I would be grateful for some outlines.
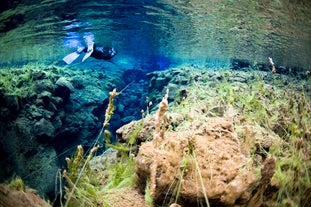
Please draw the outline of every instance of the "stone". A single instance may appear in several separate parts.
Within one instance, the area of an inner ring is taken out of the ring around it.
[[[212,118],[207,121],[202,128],[194,131],[187,130],[175,132],[167,132],[163,141],[156,146],[153,139],[151,142],[146,142],[141,145],[136,160],[136,166],[137,184],[142,193],[146,186],[148,180],[156,180],[150,187],[154,199],[156,203],[163,203],[165,198],[173,195],[173,190],[178,186],[176,180],[182,180],[179,193],[179,199],[192,206],[196,206],[198,200],[204,201],[204,191],[206,193],[211,205],[232,206],[238,201],[243,200],[247,202],[255,185],[258,180],[255,175],[255,170],[249,161],[249,157],[245,156],[241,151],[239,141],[231,123],[222,118]]]
[[[39,94],[38,98],[42,99],[43,103],[47,105],[47,103],[48,105],[50,101],[52,96],[51,92],[47,91],[44,91],[40,94]]]
[[[74,92],[74,88],[72,84],[64,77],[60,77],[56,82],[55,84],[58,86],[64,87],[69,89],[71,91],[69,92]]]
[[[46,91],[53,92],[55,88],[54,84],[50,81],[52,80],[46,79],[42,79],[44,80],[38,80],[33,82],[33,86],[32,90],[37,94],[39,94],[43,92],[44,91]]]
[[[65,78],[64,77],[60,77],[56,82],[55,84],[56,86],[55,91],[55,95],[60,97],[67,101],[69,100],[70,94],[74,92],[74,88],[72,84]]]
[[[12,187],[9,187],[5,185],[1,184],[0,185],[0,201],[1,199],[0,206],[11,207],[25,206],[32,207],[38,207],[36,206],[45,207],[53,207],[49,204],[38,195],[33,189],[27,188],[24,190],[19,190]]]
[[[55,135],[55,129],[52,123],[49,121],[43,118],[42,118],[34,124],[33,131],[34,134],[40,142],[46,142],[49,140],[44,140],[48,138],[53,138]]]
[[[3,94],[4,95],[0,97],[1,105],[2,106],[6,107],[7,108],[12,112],[16,112],[20,110],[20,108],[19,99],[17,95]]]
[[[117,107],[117,109],[119,112],[123,112],[125,107],[123,104],[119,104]]]
[[[31,75],[33,80],[35,81],[36,80],[42,80],[47,78],[46,73],[42,71],[33,71]]]

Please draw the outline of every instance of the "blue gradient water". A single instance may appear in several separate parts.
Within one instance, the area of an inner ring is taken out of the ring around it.
[[[83,36],[93,34],[95,43],[114,46],[118,49],[119,53],[115,60],[121,64],[145,63],[151,60],[156,63],[164,59],[169,60],[170,63],[187,63],[211,66],[224,66],[228,64],[231,58],[245,59],[252,63],[268,62],[268,57],[272,57],[277,65],[301,67],[307,70],[311,67],[311,3],[307,1],[285,1],[217,0],[210,1],[204,0],[181,1],[157,0],[134,0],[96,1],[70,0],[18,1],[12,2],[5,0],[1,2],[0,27],[0,63],[7,65],[32,61],[51,63],[57,62],[74,49],[78,45],[85,44]],[[167,63],[160,63],[161,70]]]

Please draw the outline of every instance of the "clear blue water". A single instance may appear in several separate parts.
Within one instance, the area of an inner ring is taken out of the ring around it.
[[[115,60],[121,64],[138,64],[142,62],[156,62],[164,68],[167,63],[162,60],[168,60],[173,63],[188,63],[201,64],[209,66],[226,66],[231,58],[245,59],[252,63],[268,63],[268,57],[272,57],[277,65],[300,67],[307,69],[311,68],[311,3],[307,0],[275,0],[271,1],[237,0],[131,0],[95,0],[91,1],[77,0],[28,0],[20,1],[1,0],[0,19],[0,63],[7,65],[32,61],[54,63],[73,50],[77,43],[84,44],[83,36],[93,33],[96,42],[105,45],[112,45],[118,48],[119,54]]]
[[[8,94],[0,94],[2,115],[6,119],[0,121],[1,130],[0,161],[0,182],[14,174],[19,175],[31,186],[37,189],[42,195],[48,193],[52,201],[56,197],[54,183],[56,171],[63,166],[64,158],[81,143],[87,148],[91,146],[102,125],[104,112],[108,100],[107,89],[117,87],[118,91],[127,86],[125,93],[116,98],[117,107],[110,125],[112,133],[126,122],[141,118],[141,109],[146,107],[146,95],[155,105],[161,100],[161,87],[152,89],[160,95],[149,93],[145,73],[154,70],[164,70],[172,66],[184,64],[192,64],[196,67],[201,66],[214,68],[227,67],[236,58],[246,65],[257,66],[261,64],[269,65],[268,57],[272,58],[277,67],[281,66],[305,72],[311,71],[311,0],[305,0],[13,0],[0,0],[0,69],[9,66],[21,66],[30,62],[61,65],[63,57],[73,52],[80,46],[85,46],[87,38],[94,38],[94,43],[115,47],[120,53],[112,59],[115,64],[91,58],[81,64],[81,59],[67,68],[74,69],[69,75],[65,69],[61,76],[70,77],[77,90],[70,97],[72,101],[56,108],[55,104],[46,106],[45,99],[51,94],[55,95],[55,103],[60,103],[52,81],[44,80],[48,70],[58,70],[58,68],[47,67],[41,72],[30,73],[37,76],[35,81],[40,90],[34,97],[22,98],[9,94],[4,105],[1,98]],[[19,72],[2,75],[4,86],[23,87],[27,91],[36,89],[28,72],[24,75]],[[46,126],[57,134],[53,137],[53,132],[49,133],[47,140],[39,133],[34,135],[33,130],[38,126]],[[311,85],[309,79],[301,81],[303,86]],[[14,81],[8,78],[16,75],[20,78]],[[7,119],[5,115],[11,111],[15,113]],[[20,82],[21,78],[27,79],[25,86]],[[53,80],[57,81],[59,74],[53,74]],[[306,94],[310,94],[310,87],[305,87]],[[288,83],[286,78],[282,84],[296,84],[296,82]],[[159,85],[166,80],[160,76]],[[21,117],[16,122],[15,115]],[[50,159],[47,164],[44,159]],[[60,163],[55,159],[59,157]]]

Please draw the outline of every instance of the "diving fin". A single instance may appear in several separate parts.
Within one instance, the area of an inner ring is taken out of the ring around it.
[[[70,64],[79,57],[82,52],[84,48],[85,47],[80,47],[74,52],[69,54],[63,58],[64,59],[62,60],[68,64]]]
[[[83,63],[88,57],[90,57],[93,51],[93,49],[94,43],[90,43],[92,44],[88,44],[87,52],[86,53],[82,60]]]
[[[62,60],[68,64],[70,64],[76,59],[80,56],[80,52],[79,54],[76,50],[75,52],[69,54],[63,58],[64,59]]]

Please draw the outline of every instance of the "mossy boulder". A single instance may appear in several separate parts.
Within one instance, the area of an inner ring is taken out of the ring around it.
[[[211,205],[231,206],[235,204],[246,204],[249,199],[258,179],[256,175],[255,169],[247,156],[242,153],[239,140],[235,132],[231,123],[222,118],[213,118],[202,124],[202,129],[173,132],[166,133],[164,140],[155,147],[154,139],[153,141],[142,144],[136,159],[136,166],[137,182],[140,190],[144,192],[148,180],[155,179],[155,190],[152,196],[157,204],[167,203],[166,198],[176,196],[176,190],[178,189],[179,200],[188,206],[195,206],[205,201],[204,196],[207,196]]]

